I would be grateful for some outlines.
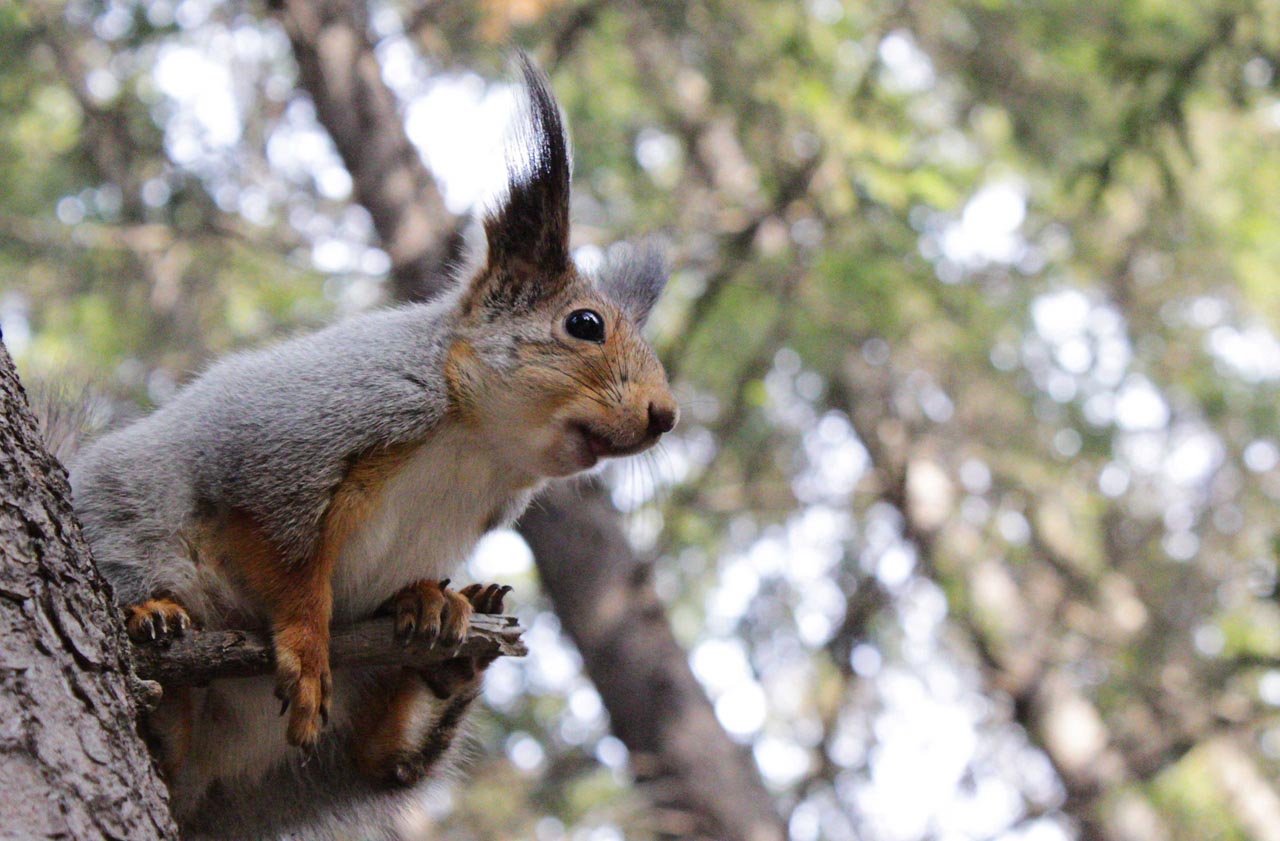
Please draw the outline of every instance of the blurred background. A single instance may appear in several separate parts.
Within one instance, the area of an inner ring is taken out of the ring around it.
[[[526,48],[550,71],[575,140],[574,255],[588,269],[617,238],[655,232],[669,241],[675,274],[649,328],[682,399],[683,421],[659,451],[550,498],[516,531],[487,537],[465,578],[511,582],[532,654],[491,668],[472,763],[457,783],[439,787],[405,828],[406,838],[608,841],[663,838],[842,839],[1280,839],[1280,623],[1277,402],[1280,373],[1280,3],[1275,0],[869,0],[642,2],[635,0],[253,0],[32,0],[0,6],[0,328],[25,380],[90,386],[98,427],[161,404],[215,356],[440,288],[469,214],[502,182],[502,140],[513,102],[505,60],[512,43]],[[612,627],[596,608],[610,591],[627,609]]]

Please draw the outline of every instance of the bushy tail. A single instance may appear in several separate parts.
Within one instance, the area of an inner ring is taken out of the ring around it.
[[[36,419],[41,436],[48,450],[64,465],[68,465],[74,456],[90,438],[102,429],[106,412],[102,401],[88,389],[77,389],[64,383],[38,380],[25,384],[31,410]]]

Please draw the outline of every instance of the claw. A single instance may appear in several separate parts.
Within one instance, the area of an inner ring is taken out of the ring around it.
[[[288,694],[282,686],[277,684],[273,691],[274,696],[281,701],[281,705],[279,715],[283,716],[289,708],[290,702]]]
[[[513,589],[510,585],[500,585],[495,583],[487,585],[473,584],[458,592],[465,597],[477,613],[499,615],[503,613],[505,596]]]
[[[165,638],[181,635],[191,624],[190,617],[182,606],[169,597],[156,597],[143,602],[126,607],[124,612],[126,628],[130,637],[136,641],[155,641]]]
[[[396,782],[402,785],[408,785],[414,782],[414,776],[411,766],[405,762],[400,762],[395,764],[392,774]]]
[[[505,596],[513,589],[511,585],[498,585],[494,584],[486,593],[485,606],[482,612],[495,615],[499,615],[503,613]]]

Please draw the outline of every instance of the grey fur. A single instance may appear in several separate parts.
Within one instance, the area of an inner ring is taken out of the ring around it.
[[[636,243],[617,243],[608,250],[604,265],[599,273],[599,283],[604,293],[622,308],[637,325],[643,326],[668,280],[669,268],[664,248],[658,240],[650,238]]]
[[[335,324],[323,331],[222,359],[158,411],[95,442],[74,461],[71,478],[76,507],[100,566],[114,585],[121,603],[137,602],[174,585],[156,577],[173,571],[170,559],[183,551],[181,530],[202,515],[235,508],[251,514],[289,558],[299,562],[314,548],[323,514],[351,459],[374,448],[423,439],[443,415],[448,401],[441,369],[451,336],[451,314],[456,306],[456,293],[428,303],[371,313]]]
[[[24,383],[32,413],[35,417],[46,449],[64,464],[69,463],[87,438],[104,427],[110,410],[106,403],[87,386],[76,388],[65,378],[58,379],[31,377]]]

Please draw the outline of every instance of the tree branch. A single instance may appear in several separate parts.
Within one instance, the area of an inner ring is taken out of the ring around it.
[[[780,841],[787,835],[748,751],[730,740],[691,669],[648,577],[648,566],[638,558],[623,533],[616,514],[598,482],[587,481],[574,484],[555,483],[522,518],[518,529],[533,550],[544,585],[567,632],[582,653],[584,664],[610,714],[612,730],[631,752],[631,765],[655,809],[671,816],[684,816],[681,828],[669,827],[662,838],[712,838],[739,841]]]
[[[402,643],[394,640],[394,619],[388,617],[370,620],[333,631],[329,649],[333,668],[390,666],[423,667],[458,656],[525,656],[527,649],[520,638],[523,631],[513,616],[476,615],[471,618],[471,631],[461,645],[453,648],[435,647],[421,640]],[[166,686],[201,685],[215,679],[252,677],[273,674],[274,660],[270,634],[266,631],[230,630],[226,631],[197,631],[159,643],[134,644],[134,668],[141,678],[157,681]]]
[[[401,301],[426,299],[435,293],[441,268],[459,256],[462,242],[461,231],[408,137],[394,92],[385,84],[369,33],[365,4],[338,0],[284,3],[281,18],[298,65],[300,86],[310,94],[319,120],[333,140],[345,167],[352,176],[356,201],[369,212],[383,248],[390,257],[394,298]]]

